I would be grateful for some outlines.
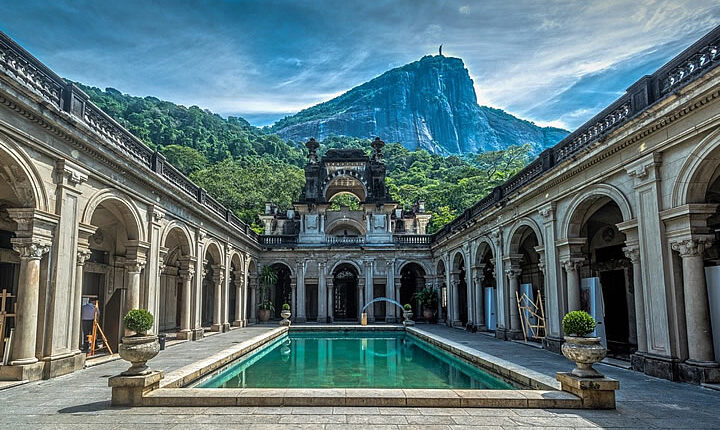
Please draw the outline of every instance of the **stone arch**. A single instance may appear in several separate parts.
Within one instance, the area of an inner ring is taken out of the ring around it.
[[[47,191],[43,185],[43,181],[39,179],[41,177],[35,165],[27,155],[15,142],[4,135],[0,133],[0,178],[4,178],[21,201],[17,202],[23,207],[32,207],[47,212],[49,209]]]
[[[527,217],[523,217],[514,224],[511,228],[508,237],[510,239],[506,241],[507,247],[504,255],[516,254],[518,253],[520,242],[522,238],[522,234],[517,233],[524,227],[531,229],[535,234],[537,238],[539,246],[543,246],[544,241],[539,225],[532,219]]]
[[[275,260],[271,260],[264,264],[265,265],[267,266],[282,265],[286,266],[289,271],[291,276],[295,278],[295,270],[293,269],[293,265],[284,260],[278,259],[273,259]]]
[[[595,211],[610,201],[613,201],[619,208],[623,217],[623,221],[627,221],[633,218],[631,206],[628,200],[621,191],[612,185],[604,184],[596,184],[584,189],[581,193],[576,195],[571,201],[560,225],[560,238],[565,239],[571,237],[578,237],[581,227]]]
[[[326,177],[323,183],[323,196],[326,201],[330,201],[331,198],[342,192],[354,194],[361,202],[366,200],[368,193],[367,188],[367,183],[361,174],[353,170],[345,169],[339,169]],[[337,190],[333,191],[333,184],[344,179],[348,180],[348,184],[341,185]]]
[[[332,234],[335,229],[344,225],[352,226],[352,228],[358,231],[359,235],[363,236],[367,233],[366,230],[366,225],[354,219],[350,218],[339,218],[332,221],[325,226],[325,230],[328,234]]]
[[[461,261],[463,266],[467,266],[467,262],[464,260],[466,259],[464,253],[459,249],[454,252],[453,252],[451,260],[452,262],[452,270],[459,270]]]
[[[481,263],[480,262],[487,252],[491,254],[493,259],[497,255],[495,247],[492,240],[486,237],[481,237],[478,241],[476,249],[475,258],[475,264]]]
[[[215,264],[224,265],[224,262],[222,257],[223,253],[222,251],[223,247],[217,240],[211,238],[205,241],[203,260],[208,253],[212,257]]]
[[[183,249],[183,254],[191,257],[195,255],[195,247],[191,245],[194,241],[192,239],[193,235],[185,224],[177,220],[173,220],[165,226],[161,235],[160,243],[163,247],[167,242],[168,238],[173,231],[179,231],[181,235],[185,238],[187,249]]]
[[[336,268],[342,264],[347,264],[352,265],[356,270],[359,278],[360,277],[364,276],[364,273],[359,265],[353,261],[345,259],[340,259],[334,263],[329,273],[332,274],[335,272]]]
[[[419,260],[404,260],[396,269],[395,276],[399,276],[403,268],[409,264],[415,263],[419,265],[425,272],[425,276],[431,276],[432,272],[431,266],[428,265],[427,261]]]
[[[674,208],[689,203],[704,203],[706,198],[706,193],[711,184],[720,176],[720,128],[703,139],[695,147],[687,157],[681,168],[673,186],[672,195],[672,204]]]
[[[92,225],[92,218],[97,208],[101,205],[105,205],[113,207],[122,216],[127,232],[128,240],[134,240],[145,241],[146,239],[144,224],[139,210],[132,200],[124,194],[114,189],[105,189],[97,192],[90,198],[85,208],[82,219],[84,224]]]

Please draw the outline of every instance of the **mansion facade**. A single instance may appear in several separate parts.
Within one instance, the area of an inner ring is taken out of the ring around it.
[[[199,339],[208,331],[223,331],[256,323],[262,268],[272,266],[279,277],[268,297],[278,311],[287,301],[296,322],[357,322],[365,307],[370,322],[397,322],[400,314],[393,303],[371,301],[384,296],[423,311],[412,295],[424,287],[435,289],[439,299],[432,321],[475,331],[488,331],[503,339],[524,338],[517,298],[526,293],[543,306],[545,328],[540,337],[544,347],[558,352],[563,340],[560,321],[569,310],[587,309],[599,320],[598,330],[613,357],[628,360],[636,370],[673,380],[712,382],[720,378],[720,69],[720,26],[653,73],[638,80],[617,100],[435,234],[425,233],[430,217],[421,201],[411,209],[399,207],[387,190],[381,140],[375,139],[370,156],[361,151],[331,149],[319,157],[314,139],[307,143],[306,183],[299,200],[286,212],[269,205],[260,217],[266,230],[261,236],[92,103],[82,91],[53,72],[9,38],[0,32],[0,291],[5,290],[3,338],[11,338],[0,365],[0,379],[45,379],[83,368],[86,355],[81,350],[81,304],[97,299],[101,324],[111,347],[123,336],[121,317],[132,308],[148,308],[155,316],[154,332],[171,332],[184,339]],[[350,194],[357,198],[357,208],[334,204],[335,197]]]

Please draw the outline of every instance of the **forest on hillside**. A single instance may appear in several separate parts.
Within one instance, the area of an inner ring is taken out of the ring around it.
[[[186,107],[152,97],[133,97],[111,88],[104,90],[80,85],[92,101],[149,146],[161,152],[166,159],[257,231],[261,231],[258,215],[263,212],[265,202],[272,201],[281,209],[288,209],[299,196],[305,181],[303,169],[307,155],[303,142],[284,141],[278,136],[251,125],[241,117],[225,118],[196,106]],[[507,179],[525,166],[531,159],[531,145],[513,146],[503,151],[492,151],[469,155],[444,157],[421,150],[411,151],[396,142],[386,142],[384,154],[391,196],[408,210],[419,200],[426,201],[426,209],[434,216],[428,228],[430,233],[436,231],[483,197],[494,187]],[[320,155],[331,148],[358,148],[370,153],[370,140],[332,136],[321,142]]]

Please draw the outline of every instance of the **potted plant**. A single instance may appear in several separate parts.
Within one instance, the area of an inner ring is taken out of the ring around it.
[[[122,342],[119,347],[119,353],[120,357],[127,361],[131,362],[132,366],[121,374],[126,376],[145,375],[151,372],[145,363],[157,355],[160,350],[160,346],[156,335],[147,335],[146,332],[153,327],[153,317],[151,313],[144,309],[133,309],[126,314],[123,320],[124,325],[126,329],[135,333],[134,335],[122,337]]]
[[[419,291],[414,294],[413,299],[419,301],[423,309],[423,316],[428,323],[434,316],[437,308],[438,300],[437,292],[433,288],[429,287],[426,287]]]
[[[270,319],[271,313],[275,311],[274,305],[270,299],[270,288],[277,283],[278,277],[277,272],[270,266],[264,266],[260,278],[260,286],[259,290],[260,300],[258,306],[258,319],[262,322],[266,322]]]
[[[284,303],[282,306],[281,314],[282,320],[280,321],[280,325],[286,326],[290,326],[290,321],[289,319],[291,315],[290,306],[288,303]]]
[[[584,378],[595,378],[604,376],[591,367],[593,364],[598,362],[605,358],[607,352],[606,348],[601,345],[599,337],[586,337],[595,330],[596,323],[592,316],[584,311],[572,311],[565,315],[562,321],[565,342],[561,347],[563,355],[570,360],[576,363],[576,366],[571,373],[576,376]]]
[[[405,304],[403,307],[403,315],[404,319],[403,324],[407,326],[410,325],[414,325],[414,321],[411,320],[412,316],[413,316],[412,307],[410,304]]]

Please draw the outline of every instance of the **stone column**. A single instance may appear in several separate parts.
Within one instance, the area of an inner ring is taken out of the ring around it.
[[[81,321],[81,308],[83,284],[84,266],[85,262],[91,257],[91,251],[86,247],[78,246],[76,262],[74,300],[75,306],[73,310],[72,327],[71,349],[78,352],[82,344],[80,337]]]
[[[253,323],[257,323],[257,301],[256,297],[257,283],[257,277],[252,275],[249,279],[249,285],[250,295],[249,299],[250,305],[250,311],[249,322]]]
[[[212,265],[213,275],[212,279],[214,286],[214,296],[213,319],[212,331],[217,331],[221,332],[223,328],[222,316],[223,298],[222,296],[224,280],[224,267],[219,265]]]
[[[519,314],[517,303],[517,297],[519,289],[519,277],[521,273],[521,269],[513,263],[507,268],[505,269],[505,273],[508,279],[508,284],[509,286],[508,293],[510,323],[510,337],[512,338],[515,333],[521,333]]]
[[[360,278],[358,281],[357,292],[357,304],[358,302],[357,311],[357,318],[358,322],[361,322],[361,317],[362,309],[365,303],[364,302],[364,278]]]
[[[135,260],[126,260],[125,265],[127,276],[127,282],[125,302],[125,308],[121,317],[124,317],[131,309],[140,309],[140,289],[141,273],[145,264],[143,261]]]
[[[459,296],[458,292],[460,280],[460,272],[454,271],[451,274],[451,278],[452,292],[451,296],[452,300],[452,304],[451,308],[449,312],[452,316],[451,322],[451,326],[460,326],[462,323],[459,318]]]
[[[395,298],[399,303],[401,296],[401,290],[402,284],[401,277],[398,276],[394,278],[394,287],[395,291],[394,292]],[[392,315],[394,315],[396,321],[401,321],[402,313],[401,309],[394,305]]]
[[[581,288],[580,275],[579,270],[585,258],[579,257],[569,257],[561,260],[561,264],[565,270],[566,274],[567,295],[568,301],[568,311],[581,310]]]
[[[393,300],[399,301],[400,296],[396,294],[395,279],[394,273],[395,271],[395,259],[388,259],[386,262],[386,297]],[[396,321],[395,314],[395,310],[397,306],[389,302],[385,303],[386,309],[385,313],[386,315],[385,322],[389,323],[393,323]]]
[[[243,298],[244,276],[244,271],[240,270],[236,270],[233,272],[234,280],[234,284],[233,286],[236,290],[235,317],[235,321],[231,322],[233,326],[240,327],[244,326],[243,310],[244,296]]]
[[[43,255],[51,250],[49,245],[38,242],[12,239],[14,250],[20,254],[20,260],[18,290],[16,301],[15,333],[10,358],[10,365],[23,365],[36,363],[38,360],[35,355],[38,324],[38,312],[40,272],[40,261]]]
[[[628,246],[623,248],[626,257],[630,259],[633,266],[633,277],[634,305],[636,326],[637,338],[637,352],[643,353],[647,352],[647,337],[645,321],[644,302],[644,295],[642,281],[642,271],[640,257],[640,251],[638,245]]]
[[[479,264],[473,267],[475,278],[475,321],[478,327],[485,330],[485,325],[484,304],[483,300],[484,294],[483,284],[485,277],[485,272],[486,264]]]
[[[679,240],[671,243],[672,249],[679,252],[682,259],[683,279],[683,287],[688,344],[689,361],[698,362],[714,362],[713,340],[711,329],[707,289],[704,270],[703,253],[705,248],[710,245],[710,237],[702,237]]]
[[[373,264],[372,260],[364,260],[365,272],[365,304],[369,303],[373,300],[374,296],[373,285]],[[368,320],[369,323],[374,321],[374,305],[372,305],[367,307],[366,311]]]
[[[325,274],[326,266],[326,262],[318,262],[318,311],[317,322],[322,323],[327,323],[327,305],[326,272]]]
[[[332,277],[330,277],[326,280],[327,294],[328,320],[328,322],[334,322],[334,281]]]
[[[189,259],[182,261],[181,262],[179,273],[182,280],[182,302],[180,323],[180,331],[178,334],[178,338],[183,339],[192,339],[192,286],[195,270],[195,265],[196,261]]]
[[[439,279],[433,283],[432,279],[428,279],[428,286],[435,288],[436,286],[437,297],[438,295],[437,304],[437,321],[439,322],[443,320],[442,301],[442,286],[443,280]]]
[[[291,301],[290,305],[291,309],[291,318],[294,319],[296,314],[297,302],[297,286],[296,279],[291,279],[290,283],[291,293]]]
[[[297,279],[296,283],[297,285],[296,312],[295,321],[300,322],[306,322],[306,294],[304,278],[305,278],[305,263],[300,261],[297,265]]]

